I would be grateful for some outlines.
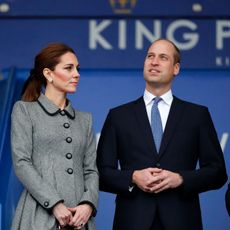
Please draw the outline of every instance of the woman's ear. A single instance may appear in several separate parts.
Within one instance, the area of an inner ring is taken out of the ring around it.
[[[53,81],[51,71],[49,68],[44,68],[43,70],[43,74],[45,78],[46,78],[48,82],[52,83]]]

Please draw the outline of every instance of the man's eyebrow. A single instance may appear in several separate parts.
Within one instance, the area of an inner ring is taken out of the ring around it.
[[[166,53],[161,53],[158,55],[163,56],[161,55],[170,56]],[[147,55],[156,54],[153,52],[148,52]]]
[[[160,55],[169,56],[169,55],[165,53],[161,53]]]

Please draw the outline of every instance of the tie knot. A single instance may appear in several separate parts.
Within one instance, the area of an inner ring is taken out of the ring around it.
[[[163,100],[162,99],[161,97],[155,97],[154,100],[154,104],[158,105],[159,101]]]

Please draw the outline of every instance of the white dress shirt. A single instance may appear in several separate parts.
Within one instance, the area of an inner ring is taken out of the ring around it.
[[[163,129],[164,130],[165,128],[169,113],[173,99],[172,92],[170,89],[169,91],[159,97],[163,98],[162,99],[158,104],[158,108],[160,113]],[[151,111],[153,103],[153,100],[156,96],[151,93],[145,89],[144,95],[143,97],[145,104],[149,121],[151,125]]]

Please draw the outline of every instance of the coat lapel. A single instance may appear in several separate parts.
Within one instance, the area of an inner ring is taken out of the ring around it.
[[[166,125],[162,139],[160,150],[159,155],[160,153],[160,157],[163,155],[170,141],[171,139],[172,141],[172,137],[175,133],[175,130],[177,126],[180,121],[185,107],[185,103],[181,100],[177,98],[174,95],[174,97],[170,110]]]
[[[140,128],[140,132],[144,133],[143,134],[143,138],[146,139],[147,146],[149,149],[149,151],[153,152],[155,157],[159,157],[158,156],[154,142],[150,124],[148,118],[146,109],[143,97],[140,98],[134,102],[134,113],[136,116],[138,124]]]

